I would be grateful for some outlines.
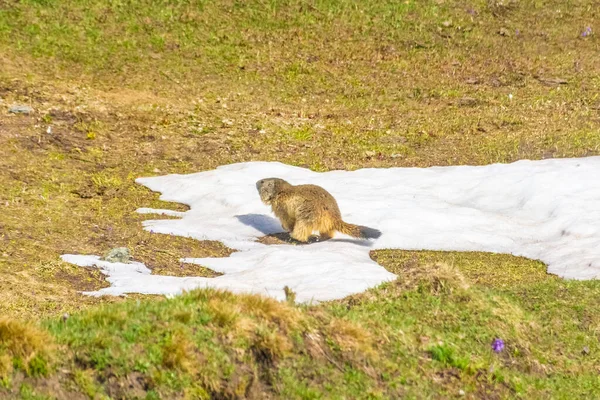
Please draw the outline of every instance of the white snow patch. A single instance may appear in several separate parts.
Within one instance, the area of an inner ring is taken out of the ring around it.
[[[548,271],[566,278],[591,279],[600,277],[600,156],[576,159],[558,159],[477,166],[371,169],[318,173],[305,169],[274,162],[252,162],[223,166],[213,170],[187,175],[172,175],[138,179],[137,182],[161,193],[161,200],[177,202],[191,206],[188,212],[172,214],[183,218],[176,220],[150,220],[143,222],[146,230],[195,238],[201,240],[216,240],[240,251],[227,258],[186,259],[182,261],[201,264],[225,275],[214,278],[152,276],[142,264],[113,264],[101,261],[97,257],[65,255],[64,260],[81,265],[95,265],[106,273],[112,286],[90,294],[156,293],[172,294],[198,287],[208,286],[242,292],[262,293],[281,299],[285,284],[296,292],[299,302],[330,300],[363,291],[395,277],[369,258],[369,250],[385,248],[472,251],[507,253],[541,260],[548,265]],[[306,245],[266,245],[255,242],[258,237],[282,231],[280,224],[258,197],[254,182],[265,177],[280,177],[294,184],[312,183],[322,186],[335,196],[345,221],[379,229],[384,233],[377,241],[360,241],[341,236],[328,241]]]

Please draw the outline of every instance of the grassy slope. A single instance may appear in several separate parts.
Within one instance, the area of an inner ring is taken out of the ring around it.
[[[100,301],[77,296],[77,291],[105,286],[101,275],[56,261],[62,252],[99,253],[124,244],[159,274],[210,275],[211,271],[178,265],[179,256],[226,256],[230,251],[218,243],[199,242],[142,232],[135,209],[141,206],[171,207],[132,182],[136,176],[202,170],[226,163],[251,160],[276,160],[321,170],[375,166],[419,166],[512,161],[516,159],[592,155],[600,151],[599,36],[580,37],[586,25],[598,33],[598,6],[591,1],[502,2],[421,1],[417,2],[285,1],[218,2],[62,1],[0,1],[0,105],[27,103],[37,110],[31,116],[0,115],[0,197],[4,209],[0,219],[0,312],[17,318],[53,317]],[[233,321],[222,321],[205,292],[167,303],[151,299],[90,310],[62,322],[44,323],[60,349],[39,345],[35,333],[24,347],[8,340],[21,325],[0,331],[0,367],[20,371],[2,382],[26,398],[32,390],[114,394],[117,386],[131,387],[131,393],[168,396],[179,389],[229,394],[246,389],[284,397],[357,396],[431,395],[444,391],[455,396],[462,388],[468,395],[560,397],[567,393],[598,391],[598,283],[565,282],[546,276],[540,263],[506,256],[450,253],[386,251],[373,254],[379,262],[402,277],[399,283],[347,300],[308,309],[272,305],[293,319],[262,314],[252,305],[254,322],[238,335]],[[174,335],[184,344],[180,361],[164,359]],[[498,357],[489,352],[489,343],[496,334],[507,340],[507,351]],[[414,271],[442,261],[453,267],[430,273],[445,285]],[[355,324],[339,337],[328,328],[332,320]],[[223,297],[229,306],[243,311],[246,297]],[[239,376],[239,388],[228,386],[225,376]],[[260,346],[283,350],[266,357]],[[47,379],[24,378],[47,373]],[[120,350],[105,351],[115,342]],[[461,276],[473,285],[465,289]],[[310,339],[315,331],[324,339]],[[552,83],[558,77],[568,84]]]

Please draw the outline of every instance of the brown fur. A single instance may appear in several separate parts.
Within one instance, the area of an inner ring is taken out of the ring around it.
[[[378,230],[347,223],[342,220],[338,204],[331,194],[321,187],[314,185],[292,185],[284,180],[277,178],[268,178],[257,181],[256,186],[263,203],[271,206],[274,213],[280,221],[283,228],[289,233],[292,238],[301,242],[307,242],[314,231],[318,231],[322,241],[333,237],[336,231],[358,238],[377,238],[381,234]]]

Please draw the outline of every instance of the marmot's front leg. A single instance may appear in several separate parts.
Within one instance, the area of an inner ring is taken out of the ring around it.
[[[280,221],[282,226],[285,231],[289,233],[293,232],[294,228],[294,223],[295,221],[284,218],[280,218]]]

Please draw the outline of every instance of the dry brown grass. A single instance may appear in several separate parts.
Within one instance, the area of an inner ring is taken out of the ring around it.
[[[31,364],[33,360],[37,357],[41,359],[48,358],[54,349],[53,340],[47,332],[36,327],[30,323],[23,323],[3,316],[0,320],[0,378],[10,376],[13,370],[13,365],[18,365],[22,367],[26,373],[40,373],[45,374],[47,370],[40,370]]]

